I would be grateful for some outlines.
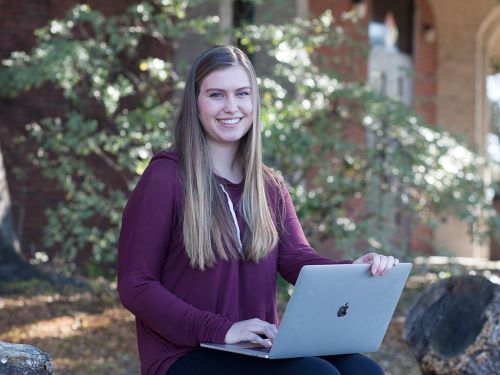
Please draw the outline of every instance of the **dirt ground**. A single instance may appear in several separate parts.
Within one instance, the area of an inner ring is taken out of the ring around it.
[[[4,284],[0,286],[0,341],[31,344],[48,353],[52,359],[57,375],[136,375],[140,374],[135,334],[134,317],[120,306],[113,283],[105,280],[93,280],[84,287],[55,287],[45,282],[25,282],[13,284]],[[419,367],[402,337],[405,314],[418,293],[431,282],[451,275],[475,272],[497,277],[499,272],[492,272],[490,267],[478,267],[449,263],[432,265],[426,264],[416,266],[407,285],[379,352],[370,354],[384,369],[387,375],[420,375]],[[494,268],[500,269],[497,263]]]

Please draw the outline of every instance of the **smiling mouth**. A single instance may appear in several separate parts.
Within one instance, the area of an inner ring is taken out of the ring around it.
[[[218,119],[217,121],[223,125],[229,126],[233,126],[239,123],[242,119],[243,118],[232,118],[230,119]]]

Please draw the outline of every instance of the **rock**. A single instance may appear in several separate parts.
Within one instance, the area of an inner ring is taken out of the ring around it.
[[[436,282],[428,286],[418,297],[407,313],[403,334],[419,364],[423,375],[460,375],[500,374],[500,286],[481,276],[458,276]]]
[[[0,341],[0,374],[5,375],[50,375],[54,374],[53,366],[49,357],[47,354],[32,346],[21,344],[12,344]]]

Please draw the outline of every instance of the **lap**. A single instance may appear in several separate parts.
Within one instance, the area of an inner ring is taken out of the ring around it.
[[[271,360],[238,354],[201,348],[187,354],[176,361],[169,371],[167,375],[185,375],[189,374],[212,375],[231,375],[235,374],[242,375],[266,374],[279,375],[358,375],[383,374],[377,364],[367,357],[360,354],[347,355],[343,356],[311,357]]]
[[[332,356],[328,356],[320,357],[326,360],[332,364],[338,369],[341,374],[346,375],[364,374],[375,375],[383,375],[384,373],[380,366],[376,362],[370,358],[361,354],[358,353],[354,354],[338,355]]]

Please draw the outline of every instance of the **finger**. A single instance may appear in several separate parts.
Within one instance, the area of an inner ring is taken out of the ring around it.
[[[276,334],[272,328],[272,325],[268,323],[265,324],[267,325],[263,325],[256,328],[254,332],[265,335],[267,338],[274,342],[275,338],[276,338]]]
[[[269,347],[272,345],[271,340],[267,339],[265,339],[261,338],[258,334],[253,334],[251,339],[249,340],[254,341],[261,345],[265,347]]]
[[[258,318],[254,318],[247,321],[249,323],[246,329],[252,333],[256,333],[264,335],[269,339],[274,342],[278,332],[278,329],[275,324],[272,324]]]
[[[261,334],[265,337],[259,337],[261,340],[256,340],[261,344],[265,344],[262,340],[266,340],[270,339],[274,340],[277,330],[276,326],[260,319],[256,318],[243,321],[241,321],[234,324],[233,325],[226,334],[225,341],[228,344],[232,344],[243,341],[250,341],[255,339],[255,335]]]
[[[276,325],[274,323],[273,325],[272,323],[271,328],[273,331],[275,335],[276,337],[278,333],[278,329]]]
[[[371,252],[366,254],[361,258],[363,259],[363,263],[368,264],[370,264],[373,260],[374,256],[377,256],[378,254]]]
[[[395,258],[394,261],[394,266],[400,265],[399,264],[400,262],[398,258]]]
[[[368,253],[366,254],[365,254],[353,261],[353,264],[370,264],[374,254],[376,253]]]
[[[387,259],[387,263],[385,268],[382,273],[382,275],[386,275],[392,268],[394,265],[394,257],[392,256],[388,256]]]
[[[278,333],[278,330],[276,326],[277,325],[271,324],[270,323],[268,327],[272,333],[273,337],[272,341],[273,339],[273,342],[276,337]]]
[[[381,276],[384,271],[386,267],[387,263],[388,260],[386,256],[380,256],[380,261],[379,266],[377,271],[377,275],[380,276]]]
[[[372,275],[376,275],[377,272],[379,267],[380,261],[380,255],[376,254],[373,254],[372,259],[371,271]]]

